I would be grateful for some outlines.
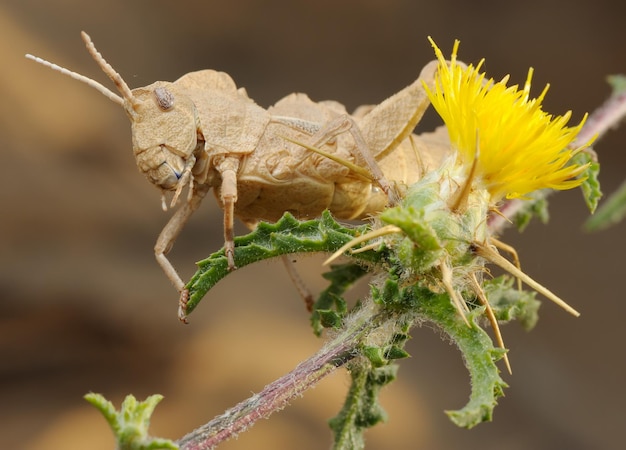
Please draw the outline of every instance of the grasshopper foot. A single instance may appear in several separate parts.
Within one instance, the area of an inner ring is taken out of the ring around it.
[[[178,317],[181,322],[185,324],[189,323],[187,319],[187,305],[189,298],[189,290],[185,288],[181,291],[179,299]]]
[[[237,266],[235,265],[234,256],[234,243],[230,242],[226,242],[225,247],[225,252],[228,262],[228,269],[229,271],[233,271],[237,269]]]

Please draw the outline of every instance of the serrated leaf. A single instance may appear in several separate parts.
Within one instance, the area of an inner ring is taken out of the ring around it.
[[[536,299],[536,292],[520,290],[514,285],[516,279],[505,275],[486,281],[483,285],[483,289],[498,321],[507,322],[515,320],[519,321],[523,328],[529,331],[534,327],[538,320],[538,312],[541,302]]]
[[[585,176],[586,178],[581,185],[583,196],[588,208],[592,214],[595,212],[599,201],[602,196],[602,192],[600,188],[599,178],[600,166],[594,158],[593,151],[589,150],[577,154],[574,158],[574,162],[578,165],[590,164],[588,168],[581,176]]]
[[[356,362],[350,369],[352,383],[347,397],[342,409],[337,416],[330,420],[329,424],[334,433],[334,450],[356,450],[364,448],[364,440],[363,433],[366,429],[386,420],[387,416],[385,412],[378,402],[379,393],[381,388],[395,379],[397,375],[397,365],[388,365],[378,368],[372,368]]]
[[[261,222],[255,230],[247,235],[235,238],[235,263],[237,267],[243,267],[249,264],[287,254],[318,252],[334,252],[356,236],[367,231],[367,226],[352,228],[342,226],[335,221],[328,212],[324,212],[321,218],[302,222],[295,219],[291,214],[287,213],[275,224]],[[198,270],[186,285],[190,294],[187,306],[187,313],[193,311],[200,301],[213,286],[230,273],[226,256],[223,249],[197,263]],[[370,251],[357,254],[356,258],[366,260],[376,258],[376,253]]]
[[[598,231],[609,227],[621,221],[626,215],[626,182],[625,180],[616,191],[609,196],[607,200],[603,203],[595,214],[596,215],[590,217],[585,224],[585,228],[589,231]]]
[[[415,289],[416,305],[419,312],[429,321],[437,325],[458,347],[462,354],[471,379],[471,390],[470,399],[466,406],[459,410],[453,411],[446,411],[449,417],[458,426],[470,428],[482,422],[491,420],[498,398],[503,395],[503,390],[507,385],[500,376],[495,362],[503,357],[503,350],[494,348],[492,341],[486,332],[476,324],[477,317],[482,313],[481,308],[476,309],[469,314],[470,327],[459,317],[447,294],[435,294],[425,289]]]
[[[321,275],[330,282],[329,286],[321,292],[313,306],[313,312],[311,316],[311,323],[314,333],[319,337],[324,329],[330,327],[323,323],[323,319],[318,311],[335,311],[337,315],[337,319],[342,319],[345,315],[347,311],[347,306],[345,301],[342,296],[357,280],[366,275],[368,271],[364,266],[353,263],[348,263],[344,264],[331,266],[331,270]]]

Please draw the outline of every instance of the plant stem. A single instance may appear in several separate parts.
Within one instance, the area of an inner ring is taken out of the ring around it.
[[[356,348],[363,335],[377,327],[376,320],[364,321],[355,316],[351,326],[333,339],[312,357],[301,363],[292,371],[266,386],[261,392],[238,404],[221,415],[216,417],[209,422],[181,438],[177,443],[181,450],[206,450],[214,448],[219,444],[244,431],[261,418],[268,418],[272,413],[282,409],[310,388],[358,355]]]
[[[585,124],[581,130],[574,145],[580,145],[590,140],[593,136],[597,135],[597,139],[601,138],[606,132],[615,127],[626,117],[626,89],[614,87],[614,93],[599,107],[589,116]]]

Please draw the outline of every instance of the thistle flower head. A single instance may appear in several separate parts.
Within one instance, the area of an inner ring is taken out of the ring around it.
[[[433,40],[429,38],[439,61],[434,90],[425,87],[432,104],[446,124],[452,144],[458,152],[458,158],[469,174],[473,167],[473,176],[476,183],[490,193],[491,201],[496,202],[503,197],[516,198],[536,190],[546,188],[561,190],[573,188],[581,184],[584,178],[576,178],[588,167],[569,163],[573,155],[590,144],[574,149],[569,148],[585,122],[586,116],[576,127],[566,127],[572,113],[554,117],[541,110],[541,103],[547,91],[548,85],[538,98],[530,99],[529,94],[533,69],[529,69],[527,80],[522,91],[516,86],[507,87],[508,75],[498,82],[491,79],[486,80],[485,73],[480,71],[484,61],[480,61],[476,66],[459,64],[456,59],[459,41],[455,41],[450,61],[446,62],[444,56]]]

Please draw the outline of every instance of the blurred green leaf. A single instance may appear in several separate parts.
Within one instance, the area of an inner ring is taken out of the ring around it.
[[[147,450],[178,449],[177,445],[171,440],[149,437],[148,432],[151,417],[157,404],[164,398],[160,395],[152,395],[142,402],[138,402],[133,395],[128,395],[123,402],[120,411],[116,411],[112,403],[100,394],[91,393],[84,396],[87,401],[98,409],[103,415],[113,431],[117,443],[116,450]]]

